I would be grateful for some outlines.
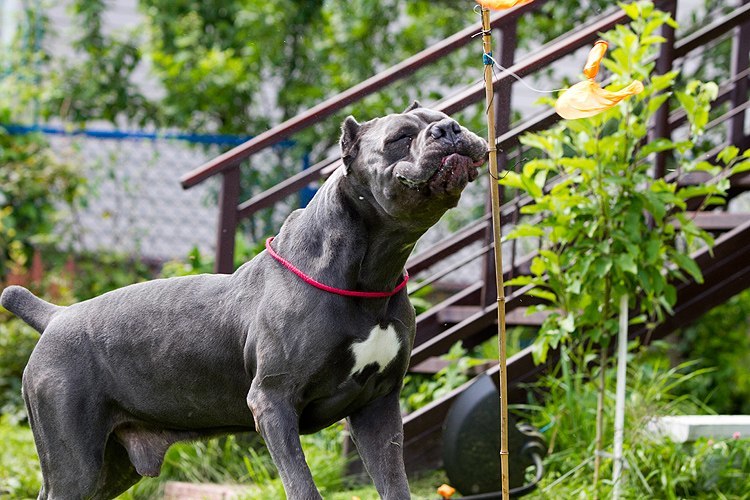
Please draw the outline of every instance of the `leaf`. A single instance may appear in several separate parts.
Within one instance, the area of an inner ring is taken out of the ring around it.
[[[674,82],[679,73],[678,71],[671,71],[662,75],[656,75],[651,77],[651,83],[650,87],[656,92],[663,90],[671,86]]]
[[[586,157],[574,157],[570,158],[563,158],[558,161],[562,166],[567,167],[573,169],[579,169],[583,171],[592,171],[596,169],[596,162],[594,159]]]
[[[554,303],[557,301],[557,296],[552,291],[546,290],[539,288],[532,288],[526,292],[527,295],[540,298],[548,301]]]
[[[631,19],[636,20],[640,17],[640,11],[638,3],[634,2],[629,4],[622,3],[618,3],[618,5]]]
[[[727,202],[726,199],[720,195],[718,196],[711,196],[707,197],[703,205],[706,207],[725,206]]]
[[[551,160],[547,159],[534,159],[525,163],[522,170],[523,174],[528,177],[532,177],[536,172],[540,170],[545,171],[554,168],[554,164]]]
[[[675,251],[671,253],[670,258],[680,268],[692,276],[697,283],[702,284],[703,282],[703,278],[702,273],[696,262],[690,256]]]
[[[654,218],[657,224],[661,224],[666,213],[666,206],[662,199],[655,193],[651,191],[644,191],[642,194],[645,208]]]
[[[531,349],[533,359],[535,364],[538,365],[545,362],[549,348],[549,344],[546,337],[544,335],[540,335],[536,337]]]
[[[679,190],[676,194],[679,198],[683,200],[687,200],[704,196],[716,193],[716,187],[709,185],[694,185],[692,186],[687,186]]]
[[[550,154],[554,153],[555,147],[552,142],[541,134],[532,134],[524,134],[519,140],[521,144],[544,151]]]
[[[533,226],[528,224],[522,224],[517,226],[507,234],[506,239],[510,240],[519,238],[524,237],[541,237],[545,234],[543,229],[537,226]]]
[[[750,171],[750,161],[744,161],[737,163],[731,167],[729,175],[734,175],[745,172]]]
[[[504,282],[505,286],[524,286],[537,282],[534,278],[530,276],[518,276]]]
[[[531,272],[538,277],[542,276],[546,270],[546,265],[543,259],[538,257],[534,257],[531,264],[530,269]]]
[[[637,159],[642,159],[653,153],[656,153],[673,149],[677,146],[675,143],[669,139],[663,138],[658,138],[642,147],[637,155]]]
[[[721,172],[722,168],[711,163],[706,161],[700,161],[691,166],[690,170],[697,171],[703,171],[708,173],[714,176]]]
[[[645,246],[645,251],[646,263],[651,264],[656,263],[660,253],[661,247],[661,242],[657,239],[653,238],[648,240]]]
[[[566,317],[557,322],[561,330],[567,333],[573,333],[575,330],[575,322],[572,313],[569,313]]]
[[[647,107],[647,111],[650,116],[654,113],[671,97],[671,93],[663,93],[655,96],[651,98],[648,102]]]
[[[582,284],[580,280],[574,280],[566,289],[567,292],[573,295],[578,295],[582,292],[581,291]]]
[[[642,37],[641,43],[644,45],[651,45],[665,43],[667,39],[662,36],[656,35],[652,36],[650,36],[643,38]]]
[[[612,259],[603,257],[597,257],[592,265],[594,275],[598,278],[602,278],[611,270],[612,264]]]
[[[724,163],[725,165],[730,163],[738,154],[740,149],[735,146],[731,145],[725,148],[717,155],[717,159]]]
[[[541,187],[536,184],[532,179],[522,174],[521,180],[523,187],[530,196],[535,199],[542,198],[544,195]]]
[[[635,262],[632,256],[628,253],[623,253],[618,255],[615,260],[618,267],[624,272],[636,275],[638,270],[638,267]]]
[[[520,174],[513,171],[504,171],[501,175],[498,183],[502,185],[520,189],[523,189],[523,185]]]
[[[676,303],[677,297],[677,290],[673,285],[667,284],[664,289],[664,295],[667,302],[672,306]]]

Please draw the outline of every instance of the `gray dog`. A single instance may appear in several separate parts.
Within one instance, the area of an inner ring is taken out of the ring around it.
[[[23,375],[23,392],[43,474],[42,499],[113,498],[145,476],[158,476],[166,449],[174,442],[255,429],[262,435],[277,467],[289,499],[320,499],[301,448],[298,434],[316,432],[346,417],[363,462],[383,499],[410,498],[401,447],[403,439],[399,395],[415,333],[415,314],[404,288],[404,265],[418,238],[457,202],[464,187],[477,176],[477,168],[486,160],[487,143],[442,113],[414,105],[403,112],[359,124],[352,116],[345,120],[340,144],[344,163],[321,188],[305,210],[293,211],[268,249],[230,275],[204,275],[158,280],[132,285],[68,307],[53,306],[15,285],[4,290],[0,303],[42,333]],[[341,295],[347,292],[396,292],[373,297]]]

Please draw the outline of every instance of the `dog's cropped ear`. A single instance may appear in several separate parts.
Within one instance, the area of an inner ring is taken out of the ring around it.
[[[418,100],[414,100],[411,105],[410,105],[405,109],[403,113],[407,113],[413,110],[421,107],[421,105]]]
[[[345,120],[342,125],[342,135],[340,141],[340,146],[342,155],[342,159],[345,167],[344,174],[348,174],[350,167],[358,152],[359,144],[359,133],[361,126],[351,114]]]

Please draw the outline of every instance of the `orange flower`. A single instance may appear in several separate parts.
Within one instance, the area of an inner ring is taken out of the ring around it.
[[[603,89],[594,79],[598,73],[600,64],[606,52],[608,46],[605,41],[597,41],[589,53],[583,73],[588,79],[574,85],[562,93],[556,102],[555,109],[560,116],[566,119],[575,119],[593,116],[611,108],[624,99],[632,95],[638,94],[644,90],[643,84],[639,81],[634,81],[619,91],[610,91]]]
[[[608,48],[608,44],[605,40],[600,40],[595,43],[588,56],[583,72],[586,77],[590,79],[595,78],[598,73],[601,60],[602,60]]]
[[[504,10],[509,9],[516,6],[524,5],[533,1],[534,0],[476,0],[482,7],[487,8],[493,10]]]
[[[446,484],[442,484],[438,489],[437,492],[441,497],[445,499],[449,499],[455,494],[456,490],[456,489]]]

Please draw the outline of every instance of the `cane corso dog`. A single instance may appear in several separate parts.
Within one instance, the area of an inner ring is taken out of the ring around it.
[[[230,275],[204,275],[154,280],[128,286],[67,307],[53,305],[14,285],[2,293],[1,304],[42,333],[23,374],[23,392],[43,474],[42,499],[113,498],[143,477],[158,476],[166,449],[175,442],[256,429],[264,439],[290,499],[320,499],[301,448],[299,434],[316,432],[346,417],[362,460],[383,499],[410,498],[401,449],[403,440],[399,396],[415,333],[415,313],[403,285],[405,263],[418,238],[458,201],[463,188],[475,178],[487,155],[487,143],[446,115],[414,104],[405,111],[359,124],[352,116],[343,122],[340,144],[344,164],[326,181],[306,208],[292,212],[266,250]]]

